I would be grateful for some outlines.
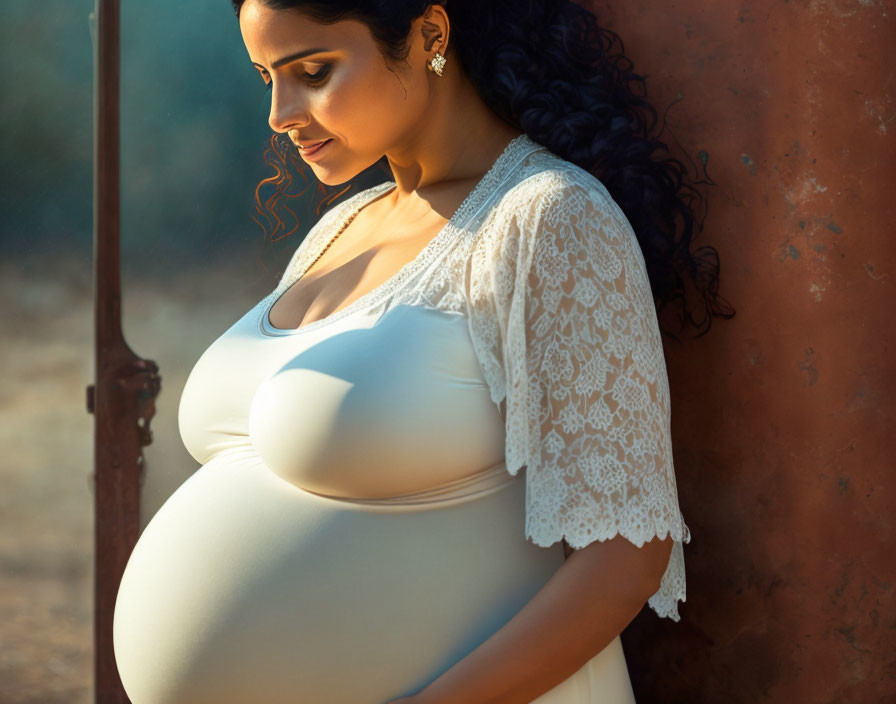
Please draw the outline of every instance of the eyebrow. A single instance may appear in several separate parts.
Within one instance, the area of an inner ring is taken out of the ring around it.
[[[328,52],[328,49],[318,48],[310,49],[298,52],[279,59],[273,62],[272,69],[276,69],[283,65],[300,59],[312,54]],[[266,70],[265,67],[257,63],[251,62],[256,66]]]

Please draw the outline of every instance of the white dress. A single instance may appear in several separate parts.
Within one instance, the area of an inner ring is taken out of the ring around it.
[[[691,538],[679,510],[671,450],[668,385],[657,323],[641,251],[627,222],[598,180],[522,135],[512,141],[439,234],[391,279],[330,316],[291,331],[272,327],[267,312],[303,273],[344,221],[393,186],[391,181],[359,193],[328,211],[299,246],[276,289],[219,337],[196,362],[180,399],[179,422],[184,444],[202,467],[173,494],[146,526],[124,572],[114,614],[114,649],[123,684],[133,704],[380,704],[423,688],[493,634],[528,602],[563,563],[562,536],[575,548],[621,534],[637,545],[667,533],[676,540],[660,590],[648,602],[659,615],[678,620],[677,602],[686,598],[682,544]],[[537,700],[539,704],[630,704],[634,701],[619,637],[577,672]],[[507,398],[506,420],[498,407]]]

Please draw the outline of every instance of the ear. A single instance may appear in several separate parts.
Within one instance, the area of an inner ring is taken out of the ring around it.
[[[437,51],[444,56],[447,52],[450,27],[450,23],[445,9],[442,5],[434,3],[428,6],[422,17],[421,32],[424,42],[424,50],[428,53]]]

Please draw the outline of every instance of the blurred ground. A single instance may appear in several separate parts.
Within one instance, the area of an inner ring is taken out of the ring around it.
[[[87,484],[92,462],[92,417],[86,411],[85,388],[92,374],[92,312],[89,264],[55,266],[39,275],[7,260],[0,264],[0,312],[2,379],[0,392],[0,645],[0,702],[22,702],[47,704],[88,702],[92,680],[92,498]]]
[[[0,704],[85,704],[92,701],[92,666],[93,498],[88,485],[93,459],[93,416],[86,411],[86,386],[93,382],[92,264],[89,259],[56,256],[30,261],[0,261],[0,366],[0,666]],[[125,335],[135,352],[160,364],[163,390],[157,400],[157,416],[153,419],[154,443],[146,450],[147,474],[143,497],[142,521],[144,525],[162,502],[197,467],[183,448],[176,426],[176,409],[182,387],[195,360],[212,341],[273,287],[245,274],[256,269],[235,255],[215,264],[176,273],[164,281],[158,277],[124,278]]]

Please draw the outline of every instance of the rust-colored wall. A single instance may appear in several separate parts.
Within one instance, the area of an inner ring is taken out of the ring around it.
[[[643,611],[622,636],[639,702],[828,702],[871,703],[896,701],[896,607],[891,473],[894,465],[893,383],[896,186],[896,3],[871,0],[626,2],[597,0],[588,4],[602,23],[620,34],[660,113],[671,104],[665,136],[717,184],[704,189],[710,204],[704,233],[696,242],[715,245],[721,258],[721,292],[738,311],[733,320],[716,319],[708,337],[665,345],[673,396],[673,436],[681,506],[693,535],[685,549],[689,595],[678,624]]]

